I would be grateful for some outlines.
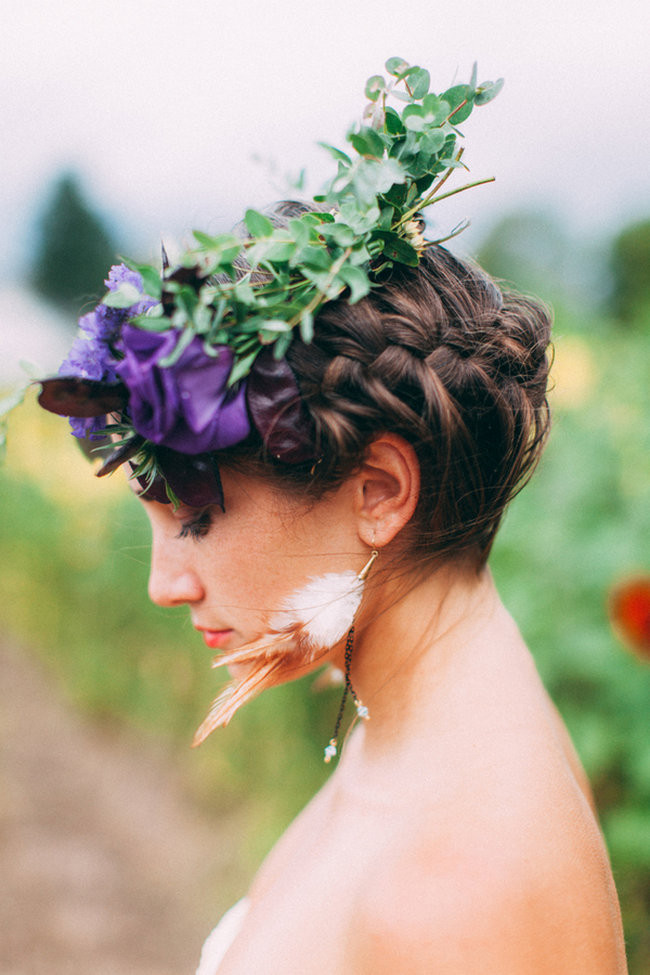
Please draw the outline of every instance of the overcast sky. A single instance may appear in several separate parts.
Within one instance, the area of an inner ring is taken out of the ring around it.
[[[78,169],[91,200],[119,223],[132,246],[153,259],[161,233],[178,236],[195,226],[215,230],[226,229],[247,205],[269,202],[281,193],[283,176],[307,166],[312,189],[330,172],[330,160],[313,145],[319,139],[338,143],[363,106],[363,82],[393,54],[430,68],[434,90],[469,78],[473,60],[479,61],[479,81],[505,75],[506,85],[498,99],[472,116],[465,126],[472,177],[496,175],[497,183],[457,198],[439,218],[450,226],[469,214],[477,240],[504,211],[520,203],[559,212],[583,235],[602,236],[626,221],[650,214],[650,115],[648,111],[650,10],[647,0],[466,0],[459,2],[360,0],[242,0],[229,4],[216,0],[22,0],[4,6],[0,46],[3,215],[0,221],[0,275],[6,280],[25,242],[49,182],[64,168]]]

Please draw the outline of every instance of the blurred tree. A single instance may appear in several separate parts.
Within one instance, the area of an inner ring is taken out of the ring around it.
[[[90,298],[98,298],[103,290],[103,281],[110,265],[115,262],[116,246],[108,229],[100,216],[93,212],[83,196],[77,176],[73,173],[64,173],[56,181],[38,225],[38,233],[31,273],[31,282],[36,291],[67,314],[77,315],[82,305]]]
[[[624,322],[639,319],[649,320],[650,316],[650,218],[631,225],[622,230],[612,242],[609,261],[612,278],[611,308],[615,316]]]
[[[572,263],[569,259],[571,249],[564,230],[552,216],[535,211],[521,210],[505,215],[494,227],[478,251],[477,258],[480,264],[495,277],[511,283],[519,290],[537,294],[548,301],[564,297],[567,291],[574,290]]]

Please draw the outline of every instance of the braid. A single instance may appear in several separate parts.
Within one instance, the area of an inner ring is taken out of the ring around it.
[[[505,506],[532,473],[547,433],[549,421],[546,393],[550,323],[547,311],[534,299],[502,292],[482,270],[458,260],[441,247],[431,247],[417,270],[404,270],[353,307],[342,301],[327,304],[320,314],[313,344],[294,343],[288,356],[316,425],[320,462],[315,481],[324,488],[339,482],[354,469],[371,439],[385,429],[403,436],[416,448],[421,467],[423,485],[410,546],[425,558],[475,549],[481,562],[486,558]]]
[[[428,561],[470,552],[480,565],[486,559],[506,504],[528,480],[541,453],[550,422],[546,394],[550,316],[537,300],[503,290],[477,266],[459,260],[441,246],[430,246],[416,269],[394,268],[391,277],[354,306],[341,299],[326,304],[319,312],[312,343],[294,340],[286,354],[314,423],[317,465],[279,464],[260,447],[254,457],[244,451],[243,462],[260,463],[283,481],[317,497],[337,486],[358,467],[371,440],[386,430],[403,436],[415,448],[421,468],[421,494],[407,540],[410,554]],[[271,218],[280,223],[294,212],[277,210]]]

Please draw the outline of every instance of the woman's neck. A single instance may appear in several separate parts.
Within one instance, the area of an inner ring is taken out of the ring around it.
[[[352,664],[352,679],[357,695],[369,709],[371,719],[365,726],[364,738],[368,747],[379,747],[388,742],[394,745],[400,737],[410,734],[422,715],[435,719],[435,700],[441,698],[445,688],[456,682],[460,671],[474,654],[476,644],[502,614],[502,607],[489,571],[463,571],[453,567],[444,567],[425,579],[410,585],[382,585],[370,592],[369,606],[365,615],[371,619],[359,628]]]

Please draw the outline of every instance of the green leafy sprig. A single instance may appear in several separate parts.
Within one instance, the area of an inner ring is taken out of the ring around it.
[[[467,226],[462,222],[444,237],[431,242],[424,239],[422,212],[437,202],[475,186],[490,182],[492,178],[471,181],[453,189],[443,189],[449,176],[463,168],[460,126],[476,107],[487,103],[499,93],[503,80],[478,84],[475,65],[469,83],[455,85],[440,94],[431,93],[429,71],[392,57],[385,64],[387,76],[373,75],[364,87],[368,101],[361,123],[348,132],[349,152],[322,143],[337,163],[337,172],[315,200],[316,210],[289,220],[287,226],[279,228],[264,214],[250,208],[244,217],[248,237],[241,239],[232,234],[210,235],[194,230],[192,246],[180,257],[181,269],[162,277],[154,267],[126,262],[142,276],[144,293],[162,300],[156,307],[132,320],[138,327],[156,331],[179,329],[179,342],[163,366],[172,365],[195,336],[202,337],[206,354],[216,354],[216,347],[227,344],[236,355],[228,383],[235,384],[248,374],[262,348],[272,345],[274,357],[282,359],[297,331],[306,343],[312,339],[316,311],[324,303],[346,293],[351,305],[364,297],[387,270],[397,263],[416,268],[425,248],[454,236]],[[140,297],[129,284],[102,299],[111,307],[130,307]]]

